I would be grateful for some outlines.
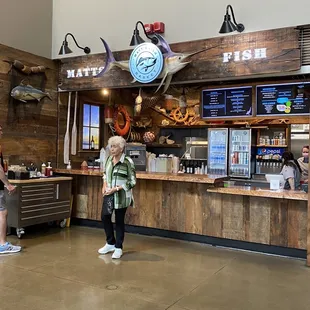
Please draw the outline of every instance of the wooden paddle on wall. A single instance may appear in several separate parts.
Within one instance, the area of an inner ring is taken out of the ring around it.
[[[64,162],[65,164],[69,164],[69,157],[70,139],[69,129],[70,119],[70,110],[71,96],[71,92],[69,92],[68,99],[68,103],[67,120],[67,126],[64,141]]]
[[[77,143],[77,127],[76,123],[77,105],[77,100],[78,92],[75,92],[75,104],[74,115],[74,119],[72,131],[71,142],[71,153],[72,155],[76,155]]]

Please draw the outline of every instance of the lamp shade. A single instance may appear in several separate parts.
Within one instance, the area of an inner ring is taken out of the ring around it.
[[[89,54],[91,51],[89,47],[83,47],[78,44],[73,34],[71,33],[67,33],[60,49],[59,54],[60,55],[64,55],[72,53],[72,51],[68,46],[67,36],[71,36],[74,41],[74,42],[78,48],[83,50],[85,52],[83,53]]]
[[[133,33],[132,40],[131,38],[130,46],[135,46],[145,42],[140,36],[139,34],[139,30],[137,29],[135,29]]]
[[[234,31],[238,29],[237,28],[231,20],[231,18],[229,14],[225,14],[224,19],[224,21],[220,29],[219,33],[229,33]]]
[[[59,55],[64,55],[72,53],[72,50],[68,47],[68,43],[67,41],[63,41],[62,45],[59,52]]]

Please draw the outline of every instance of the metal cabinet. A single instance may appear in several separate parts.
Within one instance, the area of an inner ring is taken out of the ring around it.
[[[8,226],[11,227],[16,228],[18,237],[22,235],[25,227],[38,224],[59,220],[64,220],[70,217],[71,184],[71,181],[64,181],[51,182],[45,181],[33,183],[30,180],[28,183],[16,184],[17,188],[15,193],[10,196],[6,190],[4,197],[4,203],[8,210]]]

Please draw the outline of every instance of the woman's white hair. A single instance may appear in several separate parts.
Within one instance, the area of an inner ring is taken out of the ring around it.
[[[126,145],[126,141],[123,137],[119,136],[113,136],[109,138],[108,143],[109,147],[111,147],[111,145],[116,145],[120,146],[123,151],[124,151],[124,149]]]

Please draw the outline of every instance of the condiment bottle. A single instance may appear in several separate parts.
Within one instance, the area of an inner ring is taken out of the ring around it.
[[[48,166],[46,168],[46,176],[52,176],[53,174],[51,164],[51,162],[48,162]]]
[[[46,164],[44,163],[42,163],[41,168],[41,174],[42,176],[46,176]]]
[[[71,164],[71,160],[69,160],[69,162],[66,168],[70,170],[72,168]]]
[[[4,165],[3,169],[5,173],[8,171],[8,162],[5,160],[3,161]]]

